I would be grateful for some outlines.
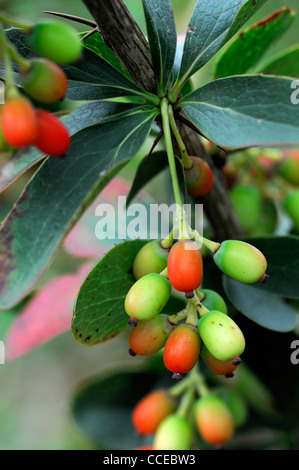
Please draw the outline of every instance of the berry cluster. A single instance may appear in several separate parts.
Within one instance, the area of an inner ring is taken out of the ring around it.
[[[125,310],[129,317],[129,324],[134,327],[129,336],[130,355],[150,356],[164,348],[163,355],[165,367],[172,372],[174,378],[179,379],[193,369],[200,357],[214,373],[231,377],[240,362],[240,357],[245,347],[245,339],[238,325],[228,316],[225,301],[217,292],[200,288],[203,278],[203,260],[197,242],[191,239],[175,241],[169,249],[163,247],[163,241],[156,240],[148,243],[139,251],[134,261],[133,270],[136,280],[127,294],[125,301]],[[205,240],[207,244],[214,252],[213,257],[216,264],[224,273],[244,283],[252,283],[265,280],[267,263],[263,254],[253,246],[245,242],[237,240],[227,240],[220,244]],[[184,294],[187,299],[187,307],[172,316],[161,313],[166,305],[173,289]]]
[[[2,32],[1,39],[5,57],[6,75],[5,102],[1,107],[1,150],[9,148],[16,149],[33,145],[45,154],[55,156],[64,156],[70,144],[69,132],[62,122],[53,114],[43,108],[43,104],[51,104],[63,100],[66,93],[68,84],[66,75],[59,64],[65,64],[75,61],[81,56],[82,44],[77,34],[69,26],[55,22],[44,21],[26,29],[31,47],[42,57],[34,57],[28,60],[22,57]],[[16,62],[19,68],[18,77],[22,89],[21,92],[14,82],[12,71],[12,59]],[[34,101],[38,102],[37,107]]]
[[[132,414],[132,422],[134,427],[141,436],[153,436],[152,445],[142,446],[137,450],[189,450],[198,439],[194,438],[200,437],[204,445],[209,445],[221,447],[233,437],[236,428],[243,424],[247,417],[246,409],[240,395],[224,389],[211,391],[202,388],[194,375],[193,379],[194,391],[191,384],[191,392],[183,393],[175,387],[168,389],[158,389],[144,396],[135,407]]]

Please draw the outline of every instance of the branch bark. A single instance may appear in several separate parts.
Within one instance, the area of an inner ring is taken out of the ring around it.
[[[90,12],[97,24],[104,40],[119,58],[135,82],[148,91],[156,93],[155,77],[152,65],[149,47],[145,38],[136,22],[122,0],[82,0]],[[233,209],[225,186],[225,182],[221,171],[214,165],[213,161],[204,148],[199,137],[191,130],[185,126],[181,126],[182,136],[189,154],[200,156],[211,166],[214,174],[214,186],[212,192],[203,198],[204,210],[209,222],[215,239],[220,242],[229,238],[237,238],[242,236],[242,231],[238,220]]]

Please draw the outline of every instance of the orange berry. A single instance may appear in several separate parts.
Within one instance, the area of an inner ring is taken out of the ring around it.
[[[196,242],[189,240],[183,240],[175,243],[172,247],[169,254],[167,264],[169,281],[174,288],[179,291],[188,293],[192,292],[200,286],[203,276],[203,267],[202,256]]]
[[[37,119],[34,108],[29,100],[24,97],[21,96],[13,98],[8,98],[2,108],[1,118],[3,134],[5,139],[8,144],[14,147],[25,147],[31,145],[35,142],[37,135]]]
[[[157,390],[145,396],[136,406],[132,415],[132,419],[134,426],[141,435],[153,434],[155,433],[159,425],[166,417],[174,412],[176,407],[175,403],[166,390]]]

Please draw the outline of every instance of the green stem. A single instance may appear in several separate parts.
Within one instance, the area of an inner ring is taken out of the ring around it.
[[[5,68],[6,78],[5,77],[6,96],[15,96],[19,93],[17,93],[17,88],[16,88],[13,76],[13,72],[11,62],[11,58],[9,52],[9,47],[6,36],[3,29],[2,25],[0,25],[0,47],[3,51],[4,64]]]
[[[173,191],[176,205],[176,217],[178,222],[179,234],[178,240],[189,239],[189,230],[187,225],[182,201],[181,197],[180,190],[176,168],[172,142],[170,126],[169,120],[168,105],[168,101],[166,97],[161,100],[161,111],[163,128],[166,148],[168,159],[169,166],[172,182]]]
[[[210,394],[210,391],[205,381],[204,377],[200,372],[198,362],[195,367],[192,370],[190,374],[193,384],[196,389],[197,393],[202,397],[204,397]]]
[[[168,278],[168,273],[167,266],[161,273],[160,271],[160,275],[166,278],[167,280]]]
[[[168,392],[172,397],[179,397],[188,387],[189,389],[191,382],[192,384],[192,379],[189,373],[185,378],[169,389]]]
[[[183,165],[185,169],[189,169],[193,167],[193,163],[188,154],[185,145],[177,127],[174,116],[173,109],[171,105],[170,104],[168,109],[169,113],[169,119],[170,125],[178,145],[181,155],[183,161]]]
[[[22,20],[6,13],[1,11],[0,14],[0,22],[9,25],[13,27],[22,29],[27,33],[31,33],[34,27],[33,23],[29,22],[25,22]]]
[[[10,44],[7,48],[9,53],[11,57],[19,66],[21,70],[22,71],[26,72],[27,71],[30,69],[31,65],[30,61],[27,60],[21,56],[18,52],[15,47]]]
[[[173,315],[169,316],[168,317],[168,321],[173,325],[175,325],[186,318],[188,313],[188,309],[186,306],[186,308],[180,311]]]
[[[197,305],[196,300],[194,303],[194,296],[193,298],[188,300],[187,307],[188,312],[187,317],[186,323],[197,328],[198,322],[198,318],[196,309],[197,307]]]
[[[161,247],[165,249],[169,249],[172,246],[174,238],[173,235],[173,229],[166,238],[160,242]]]
[[[145,99],[151,103],[156,107],[159,107],[160,105],[160,99],[159,97],[155,95],[145,91],[139,92],[135,91],[136,95],[144,97]]]
[[[182,398],[181,401],[181,402],[177,411],[177,414],[182,417],[186,417],[194,401],[195,397],[195,395],[193,387],[190,387],[185,393]]]
[[[207,248],[213,253],[217,253],[216,252],[220,247],[221,244],[217,242],[214,242],[200,235],[197,231],[194,230],[190,232],[190,236],[200,245],[204,245]]]

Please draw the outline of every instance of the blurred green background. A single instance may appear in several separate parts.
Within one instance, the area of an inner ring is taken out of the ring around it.
[[[0,366],[0,449],[90,449],[92,445],[76,426],[71,417],[69,402],[74,389],[83,380],[96,374],[108,365],[122,362],[124,353],[127,349],[127,333],[100,346],[91,348],[81,346],[75,343],[69,332],[58,337],[21,358]],[[45,17],[43,10],[60,11],[91,18],[81,0],[2,0],[0,4],[2,9],[26,19],[37,20]],[[172,0],[178,33],[184,35],[195,0]],[[2,220],[20,193],[29,175],[25,175],[0,196],[0,214]],[[298,0],[270,0],[265,5],[251,22],[260,20],[282,6],[289,6],[299,10]],[[298,41],[299,15],[292,27],[277,45],[271,49],[269,56]],[[48,273],[41,282],[59,272],[71,271],[76,264],[66,256],[60,260],[56,260]],[[127,0],[125,2],[145,33],[145,25],[141,0]],[[0,312],[0,339],[2,339],[7,325],[12,317],[11,313]],[[204,77],[198,75],[197,80],[208,79],[212,70],[212,63],[203,70]],[[72,23],[80,31],[87,29],[80,25]]]

